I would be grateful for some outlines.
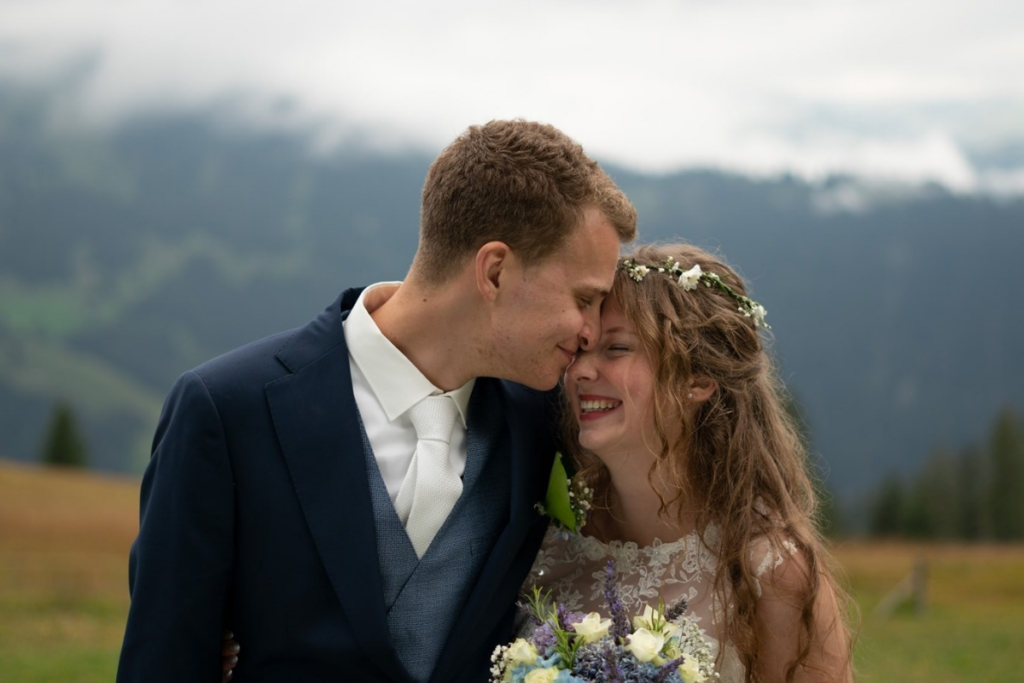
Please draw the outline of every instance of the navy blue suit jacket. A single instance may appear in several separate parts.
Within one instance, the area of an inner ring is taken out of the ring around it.
[[[235,680],[245,681],[410,681],[391,646],[386,621],[366,467],[342,324],[360,291],[350,289],[307,326],[245,346],[182,375],[169,393],[155,436],[153,454],[142,483],[140,531],[130,555],[131,606],[117,677],[118,683],[219,682],[221,629],[231,628],[243,646]],[[477,381],[498,383],[513,449],[509,521],[496,542],[452,632],[431,681],[486,681],[491,649],[510,638],[514,602],[542,538],[546,523],[533,506],[543,499],[555,447],[550,428],[550,395],[500,380],[482,378]]]

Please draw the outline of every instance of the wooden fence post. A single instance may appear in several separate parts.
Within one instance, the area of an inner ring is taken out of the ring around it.
[[[913,570],[903,579],[883,598],[872,612],[875,617],[881,619],[889,619],[900,605],[910,600],[916,615],[922,615],[928,610],[928,593],[927,589],[928,573],[928,566],[926,558],[920,557],[915,560]]]
[[[928,567],[927,560],[922,557],[918,557],[915,562],[913,574],[913,601],[915,612],[919,615],[924,614],[928,608],[928,592],[927,588],[928,576]]]

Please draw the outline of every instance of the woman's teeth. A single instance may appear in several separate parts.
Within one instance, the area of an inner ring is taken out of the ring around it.
[[[608,411],[613,409],[618,406],[621,402],[608,400],[586,400],[581,402],[581,412],[586,413],[601,411]]]

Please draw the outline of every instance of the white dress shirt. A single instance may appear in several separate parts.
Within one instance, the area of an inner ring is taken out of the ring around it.
[[[344,323],[344,332],[348,349],[354,397],[375,458],[392,502],[396,499],[408,471],[417,442],[416,433],[408,415],[409,409],[427,396],[445,394],[452,397],[460,413],[450,443],[450,456],[453,466],[460,476],[464,471],[467,454],[466,422],[468,405],[476,379],[451,392],[444,392],[432,384],[407,357],[382,334],[370,313],[388,300],[401,282],[384,282],[369,286],[361,294]]]

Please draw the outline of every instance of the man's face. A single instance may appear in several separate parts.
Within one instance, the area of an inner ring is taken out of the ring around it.
[[[497,312],[499,318],[494,322],[495,342],[502,377],[542,390],[551,389],[556,385],[580,346],[594,343],[600,335],[600,315],[601,303],[611,287],[618,259],[619,241],[616,230],[598,209],[587,209],[583,223],[561,249],[536,265],[519,271],[520,277],[513,285],[507,299]]]

